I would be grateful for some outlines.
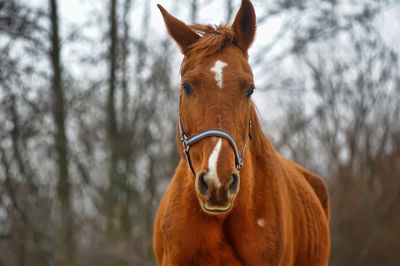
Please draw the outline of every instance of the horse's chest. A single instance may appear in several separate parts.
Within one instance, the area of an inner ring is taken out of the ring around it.
[[[165,261],[169,262],[165,265],[243,265],[236,252],[226,235],[221,225],[208,220],[209,224],[204,221],[200,223],[187,223],[185,225],[178,222],[163,227],[164,233]],[[187,224],[191,224],[191,226],[187,226]]]
[[[189,227],[182,231],[180,235],[171,236],[170,241],[167,241],[169,260],[177,264],[182,265],[192,264],[199,265],[265,265],[265,261],[271,261],[272,255],[276,253],[276,239],[267,236],[265,228],[259,226],[254,228],[238,228],[234,226],[229,228],[210,226],[211,227],[204,226],[200,227]]]
[[[237,228],[232,231],[227,232],[227,236],[230,240],[230,244],[235,252],[238,256],[244,265],[268,265],[267,262],[271,262],[271,265],[274,265],[272,260],[275,260],[279,248],[277,243],[281,242],[277,238],[277,234],[268,234],[272,230],[265,224],[262,226],[256,225],[251,227],[249,226],[246,228]]]

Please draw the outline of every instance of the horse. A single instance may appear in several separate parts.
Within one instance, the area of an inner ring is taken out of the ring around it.
[[[329,200],[327,188],[320,177],[278,154],[262,130],[255,105],[251,95],[255,89],[252,71],[248,61],[248,50],[255,37],[256,20],[254,7],[249,0],[243,0],[231,26],[222,25],[216,26],[196,24],[187,25],[170,14],[158,4],[169,34],[175,40],[184,56],[180,71],[181,77],[179,116],[177,123],[177,137],[181,159],[171,180],[161,200],[154,224],[153,243],[154,254],[159,265],[299,265],[310,266],[327,265],[330,251],[329,214]]]

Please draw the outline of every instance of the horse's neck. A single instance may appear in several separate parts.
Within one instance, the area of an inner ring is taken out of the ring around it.
[[[251,149],[250,153],[253,161],[255,158],[262,161],[267,164],[274,163],[280,159],[272,144],[268,138],[264,133],[257,115],[255,108],[253,108],[251,112],[252,128],[252,132],[253,140],[251,144]]]
[[[252,202],[256,199],[265,199],[272,196],[271,193],[273,193],[275,197],[280,197],[281,189],[277,188],[283,186],[282,182],[283,168],[281,163],[279,154],[275,150],[271,142],[262,130],[261,126],[258,119],[255,115],[252,118],[253,126],[252,130],[253,140],[250,144],[247,152],[244,164],[248,164],[247,170],[244,165],[241,175],[243,179],[241,187],[241,200],[244,206],[260,205],[256,202]]]

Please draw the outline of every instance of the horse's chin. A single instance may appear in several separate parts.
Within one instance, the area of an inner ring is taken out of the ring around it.
[[[203,203],[200,202],[200,207],[201,205],[202,210],[208,214],[217,215],[230,213],[229,212],[232,210],[233,204],[228,205],[230,206],[224,207],[211,207],[207,206]]]

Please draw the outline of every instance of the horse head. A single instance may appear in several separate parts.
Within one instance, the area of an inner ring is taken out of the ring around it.
[[[255,12],[250,0],[243,0],[232,26],[188,25],[169,14],[162,6],[158,5],[169,33],[179,46],[184,56],[181,68],[181,85],[179,115],[179,133],[182,143],[180,150],[182,157],[186,159],[192,173],[189,178],[194,179],[193,186],[202,209],[206,212],[212,214],[228,213],[232,208],[241,183],[239,172],[243,160],[245,147],[248,142],[251,129],[250,113],[252,106],[251,95],[254,89],[253,74],[248,62],[248,55],[247,51],[253,41],[255,34]],[[193,144],[189,146],[186,140],[191,138]]]

